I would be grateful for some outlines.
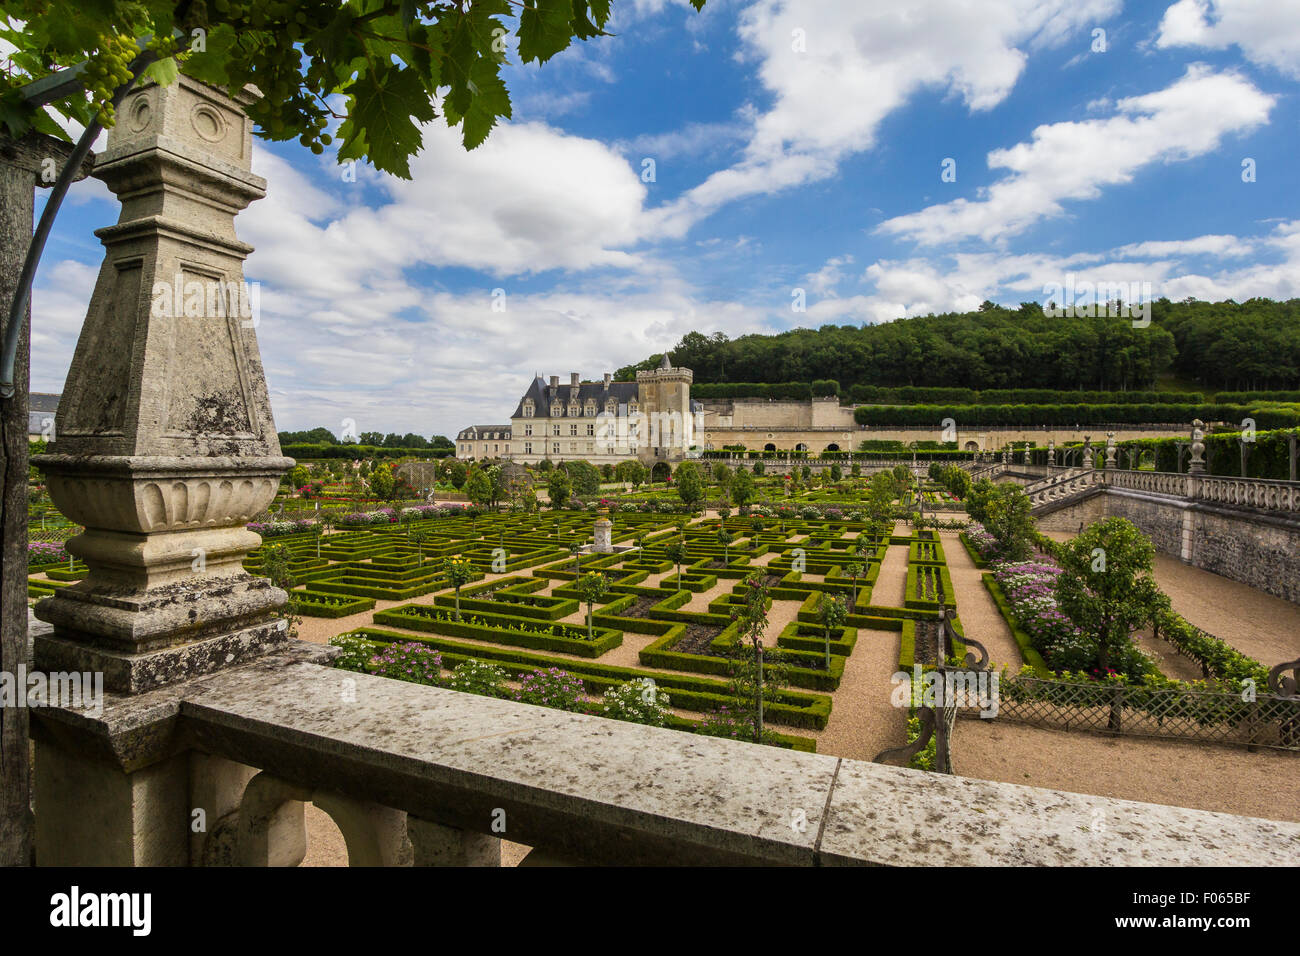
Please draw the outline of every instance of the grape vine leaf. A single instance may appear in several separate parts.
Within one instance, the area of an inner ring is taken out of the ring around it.
[[[575,14],[573,0],[523,0],[524,5],[519,15],[519,54],[522,62],[544,62],[570,45],[572,34],[572,24]]]
[[[369,157],[375,167],[404,179],[411,179],[409,157],[418,152],[422,144],[421,132],[415,121],[428,122],[436,115],[423,83],[415,70],[399,68],[390,63],[378,62],[353,87],[354,100],[349,111],[351,141],[356,144],[356,130],[365,130]]]

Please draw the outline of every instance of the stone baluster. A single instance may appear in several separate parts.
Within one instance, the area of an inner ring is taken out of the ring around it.
[[[265,181],[251,172],[252,125],[243,108],[253,94],[232,97],[182,75],[167,87],[148,82],[127,94],[94,172],[123,203],[117,224],[98,230],[105,254],[57,411],[55,440],[35,462],[46,474],[50,496],[61,512],[86,529],[66,546],[90,568],[86,578],[37,604],[36,615],[54,628],[35,640],[35,665],[45,671],[101,672],[106,689],[129,696],[241,663],[287,646],[286,622],[277,615],[286,593],[243,570],[242,559],[261,539],[244,526],[274,499],[280,476],[294,463],[280,452],[255,334],[256,304],[244,284],[243,261],[252,250],[234,232],[235,214],[265,194]],[[102,737],[129,732],[51,706],[35,720],[38,862],[92,862],[104,864],[183,864],[190,859],[188,754],[175,746],[135,746],[108,760]]]

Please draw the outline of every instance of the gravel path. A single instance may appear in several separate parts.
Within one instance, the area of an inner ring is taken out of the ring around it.
[[[969,637],[980,642],[988,651],[991,663],[999,671],[1005,664],[1012,674],[1017,673],[1024,661],[1011,630],[982,581],[982,571],[976,567],[954,531],[946,535],[941,534],[946,561],[956,597],[957,609],[964,631]]]
[[[1250,753],[1242,749],[1188,742],[1106,737],[1094,734],[1032,727],[1027,725],[972,719],[958,721],[953,749],[955,769],[963,776],[1168,805],[1300,822],[1300,755],[1265,751]]]
[[[902,544],[891,544],[886,551],[877,580],[871,593],[871,604],[878,606],[904,607],[909,547]]]
[[[882,750],[902,745],[906,738],[906,708],[894,708],[890,703],[891,677],[898,669],[899,637],[897,632],[859,629],[857,643],[846,663],[841,684],[833,696],[833,709],[826,728],[821,731],[800,730],[799,734],[816,739],[818,752],[842,757],[869,761]]]

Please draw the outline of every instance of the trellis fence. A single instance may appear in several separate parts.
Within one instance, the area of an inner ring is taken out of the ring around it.
[[[997,717],[1038,726],[1130,736],[1194,740],[1244,746],[1300,751],[1300,698],[1258,693],[1252,701],[1247,694],[1185,689],[1143,688],[1102,684],[1082,684],[1028,677],[1017,677],[1001,681]]]

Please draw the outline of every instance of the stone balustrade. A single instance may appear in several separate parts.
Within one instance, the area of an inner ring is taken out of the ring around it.
[[[321,663],[322,647],[292,642],[284,651],[192,680],[132,696],[111,695],[99,717],[57,708],[37,711],[37,846],[41,864],[294,865],[307,850],[302,804],[309,799],[340,826],[352,865],[500,865],[502,838],[537,848],[526,861],[627,864],[901,865],[1290,865],[1300,847],[1300,825],[991,782],[706,737],[482,697],[335,669]]]
[[[1025,487],[1033,506],[1038,507],[1080,495],[1098,486],[1180,497],[1190,500],[1283,515],[1300,512],[1300,482],[1117,469],[1107,469],[1099,471],[1081,471]]]

